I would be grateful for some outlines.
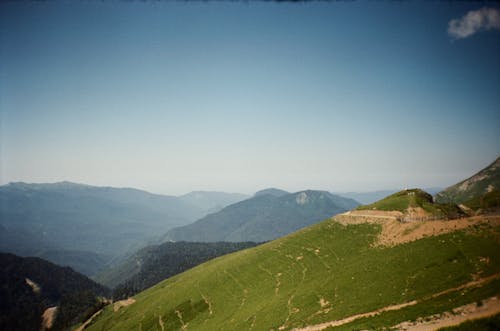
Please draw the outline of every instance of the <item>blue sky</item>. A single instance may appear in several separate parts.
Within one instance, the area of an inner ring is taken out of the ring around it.
[[[66,180],[98,185],[131,186],[168,194],[179,194],[194,190],[218,190],[250,193],[261,188],[274,186],[293,191],[309,188],[337,191],[363,191],[392,188],[446,186],[473,174],[500,156],[500,31],[495,28],[454,36],[447,31],[449,22],[484,7],[499,9],[490,3],[314,2],[310,3],[220,2],[95,2],[33,2],[0,4],[1,47],[0,52],[0,181],[52,182]]]

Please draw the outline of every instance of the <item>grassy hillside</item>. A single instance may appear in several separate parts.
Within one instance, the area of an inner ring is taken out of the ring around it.
[[[254,242],[234,243],[227,242],[205,243],[177,242],[168,242],[160,245],[156,245],[145,247],[134,254],[116,267],[109,269],[93,278],[100,283],[111,288],[116,288],[114,294],[114,298],[128,296],[135,294],[169,277],[182,272],[215,257],[234,252],[243,249],[255,246]]]
[[[288,193],[274,189],[258,192],[254,197],[229,206],[216,213],[211,214],[191,224],[173,229],[167,232],[164,240],[199,242],[215,242],[219,241],[238,242],[250,241],[261,242],[274,239],[315,223],[334,215],[356,207],[358,203],[353,200],[334,195],[324,191],[314,191],[310,190],[294,193]]]
[[[392,190],[380,190],[376,191],[358,192],[336,192],[338,195],[353,199],[364,205],[373,203],[386,197],[397,192],[398,192],[397,188]],[[435,194],[443,190],[442,188],[434,187],[430,187],[422,189],[431,194]]]
[[[408,209],[415,208],[421,208],[431,216],[442,218],[453,218],[463,214],[455,204],[439,204],[433,202],[433,197],[425,191],[418,189],[408,189],[393,194],[374,203],[358,207],[357,210],[369,210],[392,211],[399,211],[404,213],[408,211]]]
[[[481,197],[488,193],[496,190],[500,190],[500,156],[490,165],[469,178],[447,188],[436,195],[436,201],[442,203],[452,202],[458,204]]]
[[[217,258],[166,280],[135,296],[136,302],[115,312],[112,307],[107,307],[88,329],[95,330],[286,330],[343,318],[388,306],[418,300],[418,303],[395,311],[388,311],[373,317],[360,319],[339,328],[349,330],[394,325],[403,321],[442,312],[453,307],[491,296],[500,293],[500,280],[492,280],[479,287],[448,291],[434,298],[430,295],[468,283],[475,277],[486,277],[500,273],[500,251],[499,228],[488,224],[390,247],[372,246],[381,230],[380,224],[345,225],[328,220],[266,244]]]

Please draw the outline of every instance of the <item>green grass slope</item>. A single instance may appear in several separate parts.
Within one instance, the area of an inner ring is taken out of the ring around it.
[[[147,246],[134,254],[121,264],[102,273],[99,277],[95,277],[96,281],[101,281],[101,284],[114,289],[114,298],[124,298],[135,294],[169,277],[187,270],[195,266],[214,258],[243,249],[256,246],[258,244],[252,242],[236,243],[227,242],[205,243],[177,242],[169,242],[159,245]]]
[[[436,201],[441,203],[452,202],[458,204],[474,199],[479,198],[489,192],[500,190],[500,156],[491,164],[471,177],[447,188],[436,195]]]
[[[462,214],[459,208],[453,204],[446,204],[434,203],[432,195],[420,189],[408,189],[393,194],[374,203],[358,207],[357,210],[369,210],[392,211],[406,212],[409,208],[421,208],[431,216],[443,218],[454,218]]]
[[[381,228],[378,224],[344,225],[328,220],[266,244],[217,258],[166,280],[134,297],[136,302],[115,312],[111,306],[107,307],[90,326],[90,330],[286,330],[338,319],[417,299],[423,302],[399,311],[391,311],[344,326],[345,330],[352,330],[352,324],[364,325],[363,328],[397,324],[403,321],[442,312],[453,307],[499,293],[499,281],[493,281],[475,289],[454,291],[430,300],[429,295],[470,282],[474,274],[486,277],[500,272],[500,246],[497,229],[487,224],[471,230],[431,237],[392,247],[372,247]]]

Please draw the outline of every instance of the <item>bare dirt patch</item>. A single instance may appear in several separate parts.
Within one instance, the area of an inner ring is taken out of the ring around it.
[[[41,287],[36,283],[30,279],[29,278],[25,278],[25,280],[26,284],[30,286],[32,289],[34,293],[39,294],[41,291]]]
[[[491,226],[500,226],[500,214],[475,216],[453,220],[438,220],[424,221],[402,222],[398,220],[398,212],[368,211],[353,211],[338,215],[334,217],[335,221],[345,224],[376,223],[382,225],[382,230],[375,245],[378,246],[392,246],[417,240],[430,236],[435,236],[447,233],[472,227],[476,225],[487,224]]]
[[[472,217],[453,220],[441,220],[401,223],[403,222],[393,221],[387,222],[382,225],[382,231],[378,239],[377,245],[388,246],[392,246],[421,239],[430,236],[435,236],[447,233],[472,227],[476,225],[485,224],[493,226],[500,226],[500,215],[495,216],[481,217]]]
[[[124,307],[128,306],[134,303],[135,303],[135,299],[131,298],[127,298],[129,299],[123,300],[118,301],[113,304],[113,311],[116,312],[121,308]]]
[[[321,307],[322,308],[323,308],[329,305],[330,304],[329,301],[328,301],[321,297],[319,301],[319,303]]]
[[[57,311],[57,306],[53,307],[50,307],[45,310],[42,316],[42,320],[41,331],[47,330],[51,328],[52,328],[53,324],[54,323]]]

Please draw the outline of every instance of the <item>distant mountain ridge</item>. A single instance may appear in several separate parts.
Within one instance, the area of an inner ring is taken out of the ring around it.
[[[356,201],[338,196],[325,191],[316,191],[310,190],[293,193],[281,194],[285,191],[271,189],[269,194],[262,191],[251,198],[226,207],[217,213],[208,215],[193,223],[188,225],[172,229],[165,235],[164,240],[181,241],[206,242],[224,241],[235,242],[251,241],[260,242],[274,239],[358,206]]]
[[[259,191],[254,194],[254,197],[265,195],[271,195],[277,197],[283,196],[291,193],[280,189],[274,188],[268,188]]]
[[[470,200],[477,199],[489,193],[500,190],[500,156],[495,161],[488,166],[472,176],[462,181],[443,190],[436,195],[436,201],[441,202],[452,202],[458,204],[464,203]]]
[[[229,205],[249,198],[249,196],[244,194],[236,193],[230,193],[214,191],[193,191],[187,194],[177,197],[182,201],[201,209],[205,212],[205,214],[216,212]]]
[[[24,256],[38,256],[46,258],[63,265],[68,265],[87,275],[91,275],[99,271],[112,259],[147,245],[156,237],[174,227],[190,223],[214,210],[244,198],[243,196],[218,192],[197,192],[194,200],[190,194],[181,197],[165,196],[130,188],[99,187],[68,182],[44,184],[31,184],[19,182],[0,186],[0,251],[9,252]]]

